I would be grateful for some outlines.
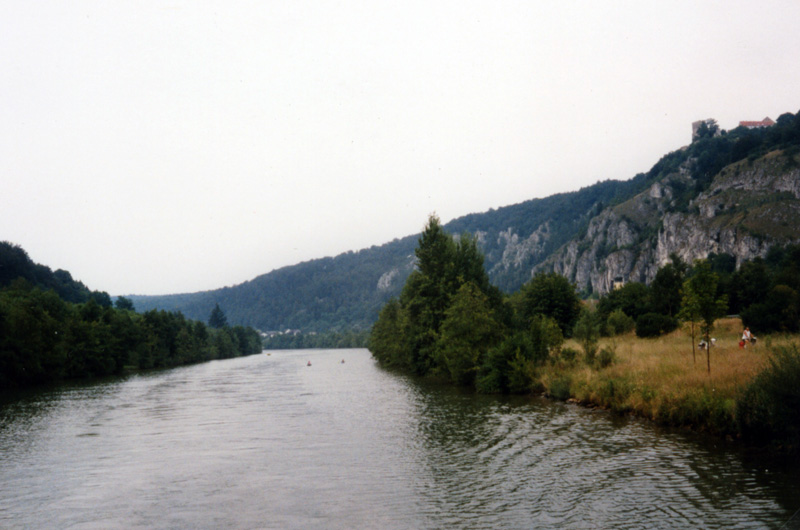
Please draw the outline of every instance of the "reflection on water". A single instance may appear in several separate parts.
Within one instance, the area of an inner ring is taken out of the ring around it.
[[[283,352],[217,362],[88,385],[57,388],[19,396],[0,405],[0,527],[61,528],[651,528],[780,528],[800,506],[800,469],[788,463],[744,455],[724,442],[654,427],[649,423],[540,399],[476,396],[453,389],[435,387],[380,370],[365,350]]]

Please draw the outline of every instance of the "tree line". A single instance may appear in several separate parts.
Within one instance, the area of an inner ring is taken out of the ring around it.
[[[117,307],[101,304],[93,297],[82,303],[67,302],[52,289],[47,290],[34,286],[25,278],[18,278],[0,290],[0,388],[4,390],[69,379],[77,379],[119,374],[127,370],[163,368],[257,353],[262,350],[260,336],[256,330],[239,326],[214,328],[199,321],[188,320],[180,313],[153,310],[140,314],[133,311],[129,300],[118,298]]]
[[[629,327],[642,337],[653,336],[676,329],[680,322],[690,317],[691,310],[686,308],[684,283],[688,280],[700,276],[691,283],[696,291],[704,288],[708,290],[707,298],[726,300],[725,312],[741,316],[744,325],[763,332],[782,332],[795,333],[800,331],[800,245],[772,246],[763,259],[759,257],[742,263],[737,269],[735,256],[727,254],[711,254],[697,266],[691,267],[675,255],[671,255],[671,262],[660,268],[650,285],[632,282],[601,297],[597,305],[598,320],[606,324],[613,311],[622,312],[634,321]]]
[[[399,297],[389,301],[381,311],[369,337],[368,346],[376,359],[384,366],[424,376],[436,377],[488,393],[530,392],[538,366],[558,358],[573,359],[581,353],[588,364],[605,366],[613,362],[614,350],[598,350],[598,337],[634,331],[641,337],[652,337],[667,333],[686,323],[708,342],[716,320],[732,310],[741,314],[745,324],[760,332],[799,331],[800,316],[800,246],[774,247],[764,259],[758,258],[736,268],[733,256],[713,255],[689,265],[676,256],[658,271],[650,285],[632,282],[601,297],[595,304],[583,304],[573,284],[557,273],[539,273],[514,293],[506,295],[490,284],[474,238],[467,235],[455,238],[444,232],[437,217],[431,215],[416,248],[417,268],[409,277]],[[575,338],[583,352],[563,346],[566,337]]]

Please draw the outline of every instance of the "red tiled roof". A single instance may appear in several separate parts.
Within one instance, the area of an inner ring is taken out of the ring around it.
[[[740,121],[739,125],[746,127],[768,127],[773,125],[776,123],[768,117],[760,121]]]

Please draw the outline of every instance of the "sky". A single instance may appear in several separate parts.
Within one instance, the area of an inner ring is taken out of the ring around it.
[[[51,1],[5,0],[0,25],[0,239],[22,246],[35,262],[67,271],[91,288],[115,295],[193,292],[238,284],[280,267],[369,247],[420,232],[432,212],[445,222],[461,216],[577,189],[605,179],[626,180],[651,168],[661,156],[690,143],[692,121],[714,117],[722,129],[733,129],[739,122],[800,112],[800,3],[795,0],[589,1],[345,1]]]

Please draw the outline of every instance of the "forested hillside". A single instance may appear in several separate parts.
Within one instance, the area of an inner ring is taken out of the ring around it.
[[[207,292],[159,296],[127,296],[142,310],[157,308],[180,311],[193,318],[205,318],[217,302],[225,310],[232,322],[253,326],[264,331],[294,329],[313,331],[369,329],[384,303],[398,293],[415,264],[414,250],[419,235],[412,235],[378,246],[282,268],[235,286]],[[606,181],[572,192],[531,200],[479,214],[470,214],[442,226],[446,232],[456,235],[467,233],[475,235],[479,246],[486,255],[485,265],[492,283],[508,293],[517,290],[530,276],[530,269],[585,227],[589,220],[607,205],[622,201],[645,188],[648,177],[640,175],[630,181]],[[542,242],[534,249],[529,248],[532,237]]]
[[[767,221],[773,206],[787,213],[800,204],[800,186],[791,189],[800,143],[800,115],[786,114],[779,117],[776,125],[768,129],[721,131],[713,123],[703,126],[694,142],[662,157],[651,170],[625,181],[609,180],[585,188],[458,218],[442,226],[447,233],[457,235],[467,232],[476,236],[491,283],[507,293],[517,291],[536,270],[554,270],[579,284],[583,296],[604,294],[618,274],[632,280],[649,282],[660,266],[666,263],[674,251],[688,261],[712,252],[733,254],[738,263],[765,254],[772,245],[798,241],[798,231],[789,218],[773,223]],[[193,318],[205,318],[217,302],[234,322],[268,330],[298,329],[308,331],[367,329],[376,320],[380,306],[398,294],[414,265],[413,251],[419,236],[408,236],[380,246],[282,268],[239,285],[201,293],[160,296],[130,296],[139,309],[162,308],[179,310]],[[702,245],[702,238],[725,238],[717,219],[702,207],[715,207],[714,213],[726,213],[729,227],[751,214],[744,226],[748,233],[728,244]],[[747,171],[761,175],[758,199],[748,193]],[[749,199],[720,202],[734,188],[744,190]],[[691,218],[697,230],[689,233],[665,230],[681,227]],[[790,188],[777,194],[769,189],[778,179]],[[737,180],[724,170],[738,164]],[[660,239],[668,243],[658,247]]]
[[[139,309],[161,308],[180,311],[193,318],[205,318],[218,302],[231,322],[253,326],[264,331],[291,329],[309,331],[368,329],[386,300],[397,294],[413,267],[416,237],[407,237],[382,246],[306,262],[276,270],[239,285],[208,292],[163,296],[129,296]]]

